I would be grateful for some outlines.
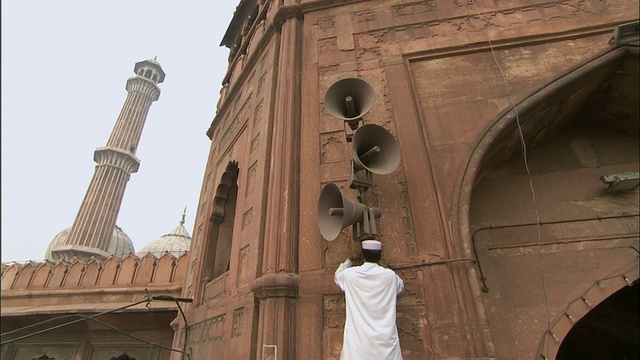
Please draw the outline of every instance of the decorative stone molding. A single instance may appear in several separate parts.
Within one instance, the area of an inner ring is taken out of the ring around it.
[[[301,19],[303,18],[302,5],[288,5],[279,7],[273,19],[273,25],[276,30],[280,32],[282,25],[286,20],[294,18]]]
[[[256,279],[250,283],[250,289],[258,299],[263,300],[267,298],[283,297],[296,298],[298,293],[298,279],[297,274],[282,272],[278,273],[272,273],[266,274]]]
[[[188,252],[177,258],[168,253],[157,259],[151,253],[139,258],[133,254],[122,260],[112,256],[106,260],[92,259],[86,262],[79,260],[71,262],[65,260],[38,262],[30,262],[26,264],[13,263],[3,264],[2,277],[3,290],[31,290],[45,288],[57,288],[105,286],[112,286],[132,284],[143,285],[136,281],[136,278],[144,276],[137,273],[143,272],[148,284],[182,284],[185,277],[188,256]],[[110,274],[102,281],[96,284],[96,279],[101,279],[106,272]],[[118,281],[118,274],[127,274],[126,279],[122,278]],[[108,263],[114,265],[117,271],[113,273],[114,266],[104,266]]]
[[[99,148],[94,151],[94,161],[100,166],[106,165],[115,167],[124,171],[128,174],[134,173],[138,171],[140,164],[140,160],[136,156],[129,152],[116,148],[107,146]]]
[[[127,92],[140,92],[148,96],[152,100],[150,101],[155,101],[159,99],[160,91],[159,87],[151,80],[140,76],[130,77],[127,81],[126,88]]]

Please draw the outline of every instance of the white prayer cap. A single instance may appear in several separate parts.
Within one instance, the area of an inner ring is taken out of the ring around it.
[[[365,240],[361,242],[362,249],[365,250],[375,250],[380,251],[382,247],[382,243],[380,241],[374,240]]]

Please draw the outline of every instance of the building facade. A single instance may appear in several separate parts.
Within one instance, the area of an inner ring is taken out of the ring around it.
[[[606,359],[638,352],[638,324],[623,319],[637,318],[638,269],[638,2],[597,0],[536,1],[424,1],[242,0],[221,43],[230,49],[229,63],[215,117],[206,133],[212,141],[194,227],[183,297],[193,298],[184,320],[178,319],[173,348],[186,348],[193,358],[250,359],[339,359],[345,314],[344,296],[332,280],[337,264],[360,249],[347,226],[334,241],[324,241],[318,227],[318,202],[324,185],[335,182],[346,198],[356,199],[358,194],[350,187],[354,129],[329,111],[325,96],[330,87],[349,77],[364,80],[373,89],[373,103],[359,123],[380,125],[397,140],[401,164],[389,174],[374,174],[365,201],[381,210],[376,229],[384,246],[382,262],[400,275],[407,287],[399,299],[397,323],[404,359],[543,359],[580,357],[578,353]]]

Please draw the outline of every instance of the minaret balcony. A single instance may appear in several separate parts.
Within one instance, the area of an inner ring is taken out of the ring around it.
[[[150,97],[153,102],[159,99],[160,91],[159,86],[150,79],[138,75],[138,76],[131,77],[127,80],[126,87],[127,92],[140,92]]]
[[[107,165],[119,168],[130,174],[138,171],[140,165],[140,161],[133,153],[120,149],[108,146],[99,148],[94,151],[94,160],[98,165]]]

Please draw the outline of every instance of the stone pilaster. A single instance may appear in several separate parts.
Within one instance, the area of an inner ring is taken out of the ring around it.
[[[264,351],[271,351],[277,348],[278,358],[294,359],[296,339],[295,323],[297,284],[296,278],[297,266],[297,251],[299,231],[299,168],[301,83],[300,82],[302,32],[302,21],[295,17],[286,16],[275,24],[280,30],[277,83],[273,118],[272,155],[270,168],[274,170],[269,173],[269,198],[267,204],[262,275],[252,283],[251,288],[259,302],[260,310],[257,341],[259,347],[257,358],[262,358]]]

